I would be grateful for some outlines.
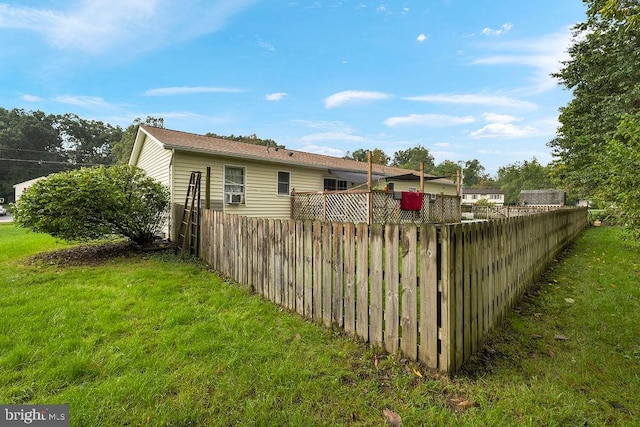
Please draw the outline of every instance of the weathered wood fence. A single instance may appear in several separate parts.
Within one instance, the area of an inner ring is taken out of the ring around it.
[[[557,210],[532,216],[473,223],[445,225],[351,224],[248,218],[206,210],[202,214],[201,257],[215,269],[278,304],[327,326],[335,325],[391,353],[402,352],[405,356],[422,362],[431,368],[452,372],[461,367],[479,346],[485,336],[502,318],[516,300],[538,277],[555,257],[587,224],[587,209]]]

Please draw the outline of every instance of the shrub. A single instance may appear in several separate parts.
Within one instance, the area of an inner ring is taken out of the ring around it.
[[[25,191],[21,198],[14,206],[14,218],[17,225],[38,232],[43,232],[68,241],[82,241],[96,239],[111,235],[123,236],[140,245],[148,244],[165,224],[168,215],[169,199],[169,191],[165,186],[149,177],[140,169],[128,166],[101,167],[96,167],[57,173],[38,181]]]

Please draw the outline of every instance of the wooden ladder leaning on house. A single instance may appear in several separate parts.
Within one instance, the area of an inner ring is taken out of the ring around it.
[[[192,171],[187,191],[183,213],[177,239],[176,254],[183,256],[188,246],[190,254],[198,256],[199,252],[200,210],[201,180],[201,171]]]

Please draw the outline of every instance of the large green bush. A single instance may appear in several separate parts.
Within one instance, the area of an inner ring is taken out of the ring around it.
[[[123,236],[140,245],[148,244],[166,223],[170,198],[168,189],[160,183],[147,176],[141,169],[127,166],[114,166],[112,167],[96,167],[57,173],[38,181],[26,190],[14,207],[14,215],[17,225],[38,232],[43,232],[68,241],[82,241],[100,238],[111,235]]]

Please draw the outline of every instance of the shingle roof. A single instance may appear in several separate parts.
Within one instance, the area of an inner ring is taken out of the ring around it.
[[[466,194],[476,194],[480,195],[495,194],[504,194],[503,190],[497,189],[482,189],[464,188],[463,191]]]
[[[300,151],[272,147],[268,148],[264,146],[216,138],[179,131],[161,128],[157,128],[141,124],[140,129],[159,142],[166,149],[171,149],[240,158],[279,163],[302,165],[311,168],[361,172],[367,173],[367,163]],[[372,164],[372,173],[389,177],[407,174],[408,170],[395,167]],[[451,180],[439,178],[434,181],[445,184],[454,184]]]

